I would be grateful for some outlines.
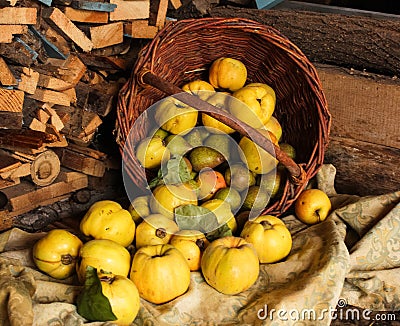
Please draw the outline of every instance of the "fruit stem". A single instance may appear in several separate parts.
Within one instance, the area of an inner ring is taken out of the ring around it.
[[[162,239],[166,237],[167,233],[165,228],[158,228],[157,230],[156,228],[155,235],[158,237]]]
[[[259,223],[263,226],[264,229],[271,229],[273,225],[268,221],[265,220]]]
[[[109,284],[112,284],[115,279],[114,277],[105,275],[103,275],[99,278],[101,282],[105,282]]]
[[[73,263],[74,259],[74,257],[73,257],[69,254],[64,254],[66,255],[61,255],[61,263],[64,265],[69,265]]]
[[[321,218],[320,215],[319,210],[316,210],[315,212],[317,216],[318,220],[318,222],[321,222]]]
[[[197,239],[195,243],[196,243],[196,245],[201,249],[199,250],[204,250],[205,248],[205,243],[203,239]]]

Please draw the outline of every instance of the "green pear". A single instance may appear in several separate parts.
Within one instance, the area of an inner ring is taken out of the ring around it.
[[[269,194],[270,194],[271,198],[273,198],[282,193],[284,184],[284,173],[285,173],[283,169],[278,168],[272,172],[267,174],[261,175],[258,183],[261,189],[265,192]]]
[[[196,147],[204,145],[203,144],[204,139],[209,135],[209,132],[203,127],[198,127],[200,128],[195,128],[190,131],[189,133],[184,136],[185,140],[193,147]]]
[[[242,203],[241,195],[240,194],[236,189],[229,187],[224,187],[226,188],[219,189],[215,194],[213,198],[214,199],[219,199],[223,200],[229,204],[230,204],[232,212],[234,212],[239,209]]]
[[[234,188],[240,192],[247,189],[251,186],[255,185],[256,181],[255,174],[249,170],[244,164],[240,163],[236,163],[231,165],[228,169],[225,170],[225,178],[226,182],[230,187]]]
[[[270,199],[270,197],[268,193],[263,191],[260,187],[261,186],[253,185],[248,190],[245,196],[244,195],[244,200],[242,206],[243,209],[248,210],[262,211],[267,205]]]
[[[230,160],[231,156],[231,153],[235,150],[234,145],[236,144],[237,147],[236,141],[235,143],[232,139],[232,138],[225,134],[211,134],[205,139],[204,144],[204,145],[215,149],[222,153],[225,156],[226,160]]]
[[[152,135],[154,135],[151,137],[158,137],[162,139],[165,139],[169,134],[170,136],[169,132],[168,132],[161,128],[157,128],[159,129],[156,129]]]
[[[200,146],[195,148],[191,151],[189,155],[189,159],[192,165],[194,171],[198,172],[205,168],[213,168],[219,165],[225,161],[224,156],[218,151],[212,148],[204,146]]]

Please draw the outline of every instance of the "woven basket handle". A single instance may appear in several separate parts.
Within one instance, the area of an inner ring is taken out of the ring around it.
[[[303,168],[291,159],[287,154],[274,144],[267,138],[255,129],[228,113],[221,114],[220,109],[203,100],[196,96],[184,91],[175,85],[164,79],[154,74],[148,70],[143,70],[138,75],[138,82],[143,85],[149,85],[169,95],[174,95],[175,98],[199,111],[209,115],[239,132],[242,136],[246,136],[251,139],[270,154],[278,159],[280,163],[286,167],[290,174],[291,182],[296,185],[303,184],[306,178],[306,174]]]

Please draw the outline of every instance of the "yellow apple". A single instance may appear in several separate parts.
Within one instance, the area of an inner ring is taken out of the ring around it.
[[[316,224],[325,220],[330,212],[331,208],[331,202],[329,198],[326,193],[321,190],[312,188],[313,189],[307,189],[301,192],[295,203],[295,214],[298,219],[302,222],[306,224]]]

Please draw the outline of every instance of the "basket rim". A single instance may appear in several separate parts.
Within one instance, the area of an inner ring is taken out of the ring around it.
[[[204,31],[208,28],[238,28],[246,32],[260,35],[264,33],[268,34],[268,41],[279,47],[285,46],[285,50],[296,65],[306,77],[307,81],[314,91],[318,105],[318,126],[320,134],[318,141],[316,141],[314,149],[309,161],[304,167],[307,174],[307,181],[313,177],[323,165],[324,153],[328,145],[331,123],[331,116],[329,112],[327,103],[318,74],[314,66],[296,45],[292,43],[289,39],[276,29],[270,26],[245,18],[236,18],[208,17],[206,18],[195,18],[180,20],[168,23],[164,28],[160,30],[154,38],[145,46],[140,51],[128,82],[121,89],[118,96],[117,113],[117,122],[116,126],[117,138],[117,142],[120,147],[121,152],[123,152],[126,138],[129,133],[132,120],[132,112],[129,112],[129,104],[141,90],[150,87],[140,80],[141,72],[145,69],[153,72],[157,65],[156,58],[157,50],[160,46],[164,45],[168,46],[174,39],[194,29],[200,29]],[[294,188],[287,184],[286,190],[291,198],[284,197],[278,206],[285,207],[296,199],[302,189],[306,186],[306,182]]]

